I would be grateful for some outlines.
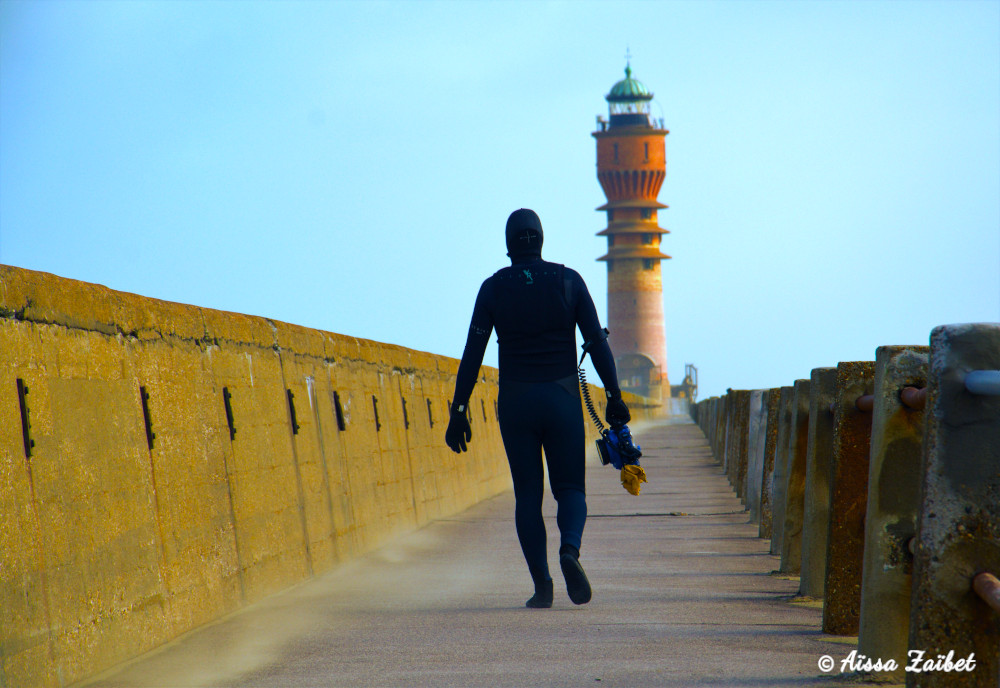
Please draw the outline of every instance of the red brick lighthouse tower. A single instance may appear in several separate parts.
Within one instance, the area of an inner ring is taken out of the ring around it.
[[[615,83],[606,98],[609,104],[609,119],[598,116],[599,130],[593,133],[597,143],[597,175],[608,202],[596,209],[607,213],[607,227],[597,235],[607,237],[608,252],[597,260],[608,263],[608,313],[609,343],[616,356],[616,363],[622,388],[644,396],[665,400],[671,396],[668,379],[661,271],[661,261],[671,257],[660,252],[661,237],[669,232],[658,226],[657,211],[669,207],[655,200],[666,175],[665,137],[668,133],[661,120],[655,121],[650,117],[649,106],[653,96],[642,83],[631,77],[631,68],[627,65],[624,79]]]

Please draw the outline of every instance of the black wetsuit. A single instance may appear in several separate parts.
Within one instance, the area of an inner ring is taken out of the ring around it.
[[[578,326],[585,342],[593,342],[588,353],[607,390],[618,390],[614,359],[602,331],[590,293],[580,275],[571,269],[533,257],[513,258],[514,265],[500,270],[484,282],[478,294],[466,345],[457,376],[454,407],[467,406],[491,332],[495,327],[499,345],[499,392],[498,407],[501,433],[510,466],[516,498],[515,523],[522,550],[535,583],[549,579],[546,552],[546,535],[542,514],[543,476],[541,457],[544,449],[551,489],[558,504],[557,520],[562,543],[579,550],[586,517],[584,470],[585,442],[582,406],[578,387],[575,330]]]

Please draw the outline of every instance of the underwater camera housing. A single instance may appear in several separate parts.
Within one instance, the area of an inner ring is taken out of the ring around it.
[[[620,470],[624,465],[636,464],[641,456],[641,448],[633,443],[631,434],[627,424],[617,428],[613,427],[602,430],[602,436],[595,441],[597,449],[602,465],[610,464]]]

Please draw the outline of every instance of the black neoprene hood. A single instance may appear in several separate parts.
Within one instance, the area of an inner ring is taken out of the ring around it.
[[[512,258],[534,255],[540,256],[543,242],[543,232],[540,220],[536,213],[532,210],[523,208],[514,211],[509,217],[506,224],[506,235],[507,255]]]

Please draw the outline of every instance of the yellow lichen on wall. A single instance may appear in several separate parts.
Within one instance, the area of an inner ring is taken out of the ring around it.
[[[510,488],[510,479],[496,417],[497,371],[484,367],[469,406],[474,439],[467,454],[454,455],[443,442],[458,361],[451,358],[259,318],[155,300],[37,272],[0,265],[0,685],[65,686],[142,653],[178,635],[373,548],[394,535],[456,512]],[[637,420],[657,411],[630,398]],[[26,415],[32,444],[26,447],[21,418]],[[604,395],[594,388],[601,414]]]

